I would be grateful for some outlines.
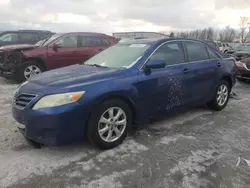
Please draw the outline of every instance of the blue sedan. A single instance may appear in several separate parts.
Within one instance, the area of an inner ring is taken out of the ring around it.
[[[220,52],[207,44],[197,40],[187,39],[162,38],[160,39],[151,39],[127,40],[107,49],[85,62],[81,64],[46,72],[30,79],[18,87],[14,96],[12,109],[13,117],[22,125],[19,129],[28,140],[47,145],[63,145],[82,141],[86,134],[91,142],[100,148],[109,149],[121,144],[125,138],[128,130],[133,123],[144,122],[162,112],[176,111],[181,108],[205,104],[213,110],[222,110],[227,104],[230,92],[235,83],[235,59],[224,57]]]

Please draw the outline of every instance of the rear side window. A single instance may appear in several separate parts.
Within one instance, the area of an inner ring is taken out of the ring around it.
[[[19,33],[19,37],[21,42],[34,43],[36,43],[39,39],[38,40],[38,35],[31,33]]]
[[[209,56],[208,52],[205,45],[201,43],[197,42],[189,41],[185,41],[186,48],[187,50],[187,54],[190,62],[196,61],[200,61],[210,59]]]
[[[210,59],[215,59],[220,58],[216,52],[210,48],[207,48],[209,55]]]
[[[43,40],[51,36],[52,35],[40,35],[39,38],[41,40]]]
[[[83,47],[90,47],[99,46],[103,46],[103,42],[102,37],[96,36],[80,36],[80,46]]]
[[[183,63],[185,62],[185,58],[183,49],[182,44],[181,42],[170,42],[163,45],[158,49],[156,51],[151,57],[150,59],[155,60],[164,60],[166,65],[173,65]]]

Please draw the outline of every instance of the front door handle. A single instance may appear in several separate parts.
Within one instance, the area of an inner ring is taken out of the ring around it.
[[[189,69],[185,68],[184,68],[182,72],[185,74],[187,74],[189,71]]]
[[[217,62],[217,66],[220,67],[221,67],[221,63],[219,62]]]

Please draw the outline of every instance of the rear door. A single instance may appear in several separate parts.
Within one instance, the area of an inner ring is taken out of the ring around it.
[[[141,106],[144,110],[148,108],[148,113],[149,115],[155,112],[160,111],[168,111],[176,108],[186,103],[185,93],[188,88],[184,85],[183,68],[185,61],[185,57],[182,43],[178,41],[165,43],[158,49],[154,53],[149,60],[164,60],[167,66],[164,68],[151,69],[150,71],[139,71],[139,82],[137,83],[137,87],[140,93],[141,99]]]
[[[188,61],[185,65],[184,69],[184,73],[186,78],[184,84],[189,88],[188,91],[187,97],[190,103],[194,103],[194,104],[198,103],[200,104],[206,102],[206,101],[214,90],[217,81],[219,66],[218,58],[219,59],[218,55],[204,44],[200,42],[192,41],[184,41]]]
[[[50,46],[48,49],[48,62],[51,68],[51,69],[56,68],[63,67],[79,63],[79,60],[77,56],[78,44],[77,35],[73,34],[69,34],[62,37],[57,40],[52,44]],[[56,49],[53,49],[53,44],[56,43],[57,43],[61,45],[61,47]]]

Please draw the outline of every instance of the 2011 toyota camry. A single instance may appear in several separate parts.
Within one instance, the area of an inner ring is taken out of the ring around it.
[[[222,110],[227,104],[230,92],[235,83],[235,58],[226,58],[217,50],[202,42],[190,39],[182,39],[166,38],[164,39],[151,39],[127,40],[107,49],[84,63],[46,72],[31,79],[19,86],[14,96],[12,110],[14,118],[22,125],[19,129],[28,140],[48,145],[59,145],[72,143],[80,141],[87,135],[91,142],[101,148],[108,149],[117,146],[125,139],[128,129],[133,123],[144,122],[162,112],[175,111],[184,106],[189,107],[204,104],[215,110]]]

